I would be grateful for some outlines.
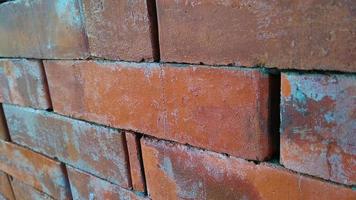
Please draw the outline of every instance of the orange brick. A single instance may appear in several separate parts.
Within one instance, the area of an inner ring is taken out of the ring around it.
[[[131,130],[154,136],[213,150],[251,159],[262,160],[273,155],[273,141],[275,133],[270,131],[269,116],[271,84],[273,79],[270,75],[256,69],[223,68],[202,66],[174,65],[167,64],[162,66],[157,64],[116,62],[70,61],[44,61],[54,108],[56,112],[119,128]]]
[[[46,194],[37,190],[30,186],[25,184],[20,181],[16,179],[13,179],[11,183],[12,185],[13,190],[17,200],[54,200],[53,198]]]
[[[356,77],[351,75],[333,74],[335,75],[312,74],[282,73],[282,80],[281,111],[281,161],[286,167],[296,171],[316,176],[338,182],[343,184],[356,185],[356,122]]]
[[[151,38],[152,28],[150,25],[150,16],[148,12],[148,7],[151,1],[141,0],[137,0],[133,1],[129,0],[83,0],[83,6],[86,22],[86,28],[88,35],[91,56],[102,57],[111,59],[128,60],[133,60],[137,61],[144,60],[148,60],[152,61],[156,56],[154,50],[154,43]]]
[[[46,109],[51,107],[51,105],[48,93],[48,89],[45,78],[44,70],[41,61],[21,59],[0,59],[0,82],[1,86],[0,91],[0,102],[6,103],[17,104],[23,106]]]
[[[8,175],[5,173],[1,171],[0,172],[0,199],[9,200],[13,200],[15,199],[14,196],[11,185],[9,179]]]
[[[0,57],[17,57],[40,58],[83,58],[88,57],[88,47],[80,9],[81,0],[38,0],[34,1],[28,0],[7,1],[0,5]]]
[[[158,200],[168,199],[172,200],[177,199],[267,199],[275,200],[314,199],[336,199],[351,200],[356,198],[356,192],[351,189],[308,177],[296,174],[276,165],[264,163],[258,165],[244,160],[211,152],[198,150],[191,147],[155,140],[143,139],[141,143],[149,196],[153,199]]]
[[[132,187],[129,182],[130,178],[128,159],[124,134],[115,129],[100,126],[81,121],[44,111],[10,105],[4,105],[4,110],[9,126],[9,131],[13,142],[26,146],[36,151],[40,152],[53,158],[56,157],[61,161],[110,181],[126,188]]]
[[[68,175],[70,182],[71,189],[72,191],[73,199],[102,199],[119,200],[123,199],[128,200],[144,200],[149,199],[133,192],[122,188],[116,185],[86,173],[78,170],[74,168],[67,166]]]
[[[60,163],[24,148],[11,143],[0,140],[0,170],[5,172],[17,179],[51,196],[56,199],[70,199],[70,195],[69,186],[63,169]]]
[[[258,0],[250,1],[226,0],[222,1],[210,0],[199,1],[193,0],[185,1],[157,0],[157,11],[159,26],[159,38],[162,61],[177,62],[215,64],[232,64],[245,66],[264,65],[270,67],[308,69],[324,69],[356,72],[356,33],[355,1],[342,0],[337,2],[324,0],[303,1],[297,0],[284,1],[280,0],[274,1]]]
[[[145,186],[145,181],[143,171],[140,143],[138,136],[135,133],[127,131],[125,133],[128,150],[130,164],[130,168],[131,178],[133,189],[137,191],[144,192],[146,191]]]

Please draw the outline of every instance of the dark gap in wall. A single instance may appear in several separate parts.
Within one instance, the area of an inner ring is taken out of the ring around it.
[[[0,124],[1,122],[4,126],[5,130],[5,141],[12,142],[11,137],[9,131],[9,129],[7,123],[6,117],[4,112],[3,109],[2,103],[0,103],[0,114],[3,118],[3,120],[0,116]]]
[[[138,156],[141,168],[141,174],[143,179],[144,185],[144,194],[147,195],[148,195],[147,190],[147,185],[145,173],[144,168],[143,158],[142,154],[141,141],[140,143],[142,136],[143,138],[143,135],[138,133],[136,133],[136,139],[138,143],[138,150],[139,154]]]
[[[151,39],[153,51],[153,58],[155,62],[160,61],[160,52],[159,39],[158,18],[156,6],[156,1],[154,0],[146,0],[148,12],[150,22],[151,32]]]
[[[68,173],[66,165],[64,163],[60,163],[60,167],[61,167],[65,178],[66,184],[68,187],[69,188],[66,188],[69,192],[70,197],[73,197],[70,184]]]
[[[12,1],[16,1],[14,0],[0,0],[0,4]]]
[[[43,60],[39,60],[39,61],[41,68],[41,72],[44,78],[44,88],[47,94],[47,96],[48,100],[47,98],[49,104],[49,108],[45,110],[49,111],[53,111],[53,106],[51,97],[50,93],[49,86],[46,73],[45,68],[43,62]]]
[[[125,155],[125,160],[127,161],[128,179],[128,183],[129,189],[130,187],[132,191],[133,189],[133,187],[131,173],[132,173],[131,169],[131,165],[129,157],[129,150],[128,148],[126,135],[125,131],[120,131],[122,135],[123,139]]]

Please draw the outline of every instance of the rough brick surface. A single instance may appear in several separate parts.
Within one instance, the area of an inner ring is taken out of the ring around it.
[[[11,143],[0,140],[0,170],[5,172],[17,179],[51,196],[56,199],[70,199],[70,195],[69,186],[65,175],[64,170],[60,163],[24,148]]]
[[[232,64],[248,66],[263,64],[269,67],[306,69],[324,69],[350,71],[356,71],[356,33],[356,18],[355,11],[356,5],[355,1],[346,0],[334,1],[326,0],[304,1],[285,1],[281,0],[273,1],[258,0],[254,1],[242,0],[224,0],[220,1],[212,0],[191,0],[185,1],[157,0],[157,11],[158,15],[161,58],[165,61],[217,64]]]
[[[278,166],[267,164],[256,165],[251,162],[210,152],[197,150],[189,147],[155,140],[144,139],[142,142],[143,157],[148,187],[148,191],[152,199],[241,199],[287,199],[291,200],[296,199],[356,199],[356,191],[325,182],[300,175],[290,172]]]
[[[68,115],[116,127],[133,130],[158,137],[193,145],[246,158],[260,160],[270,156],[273,152],[272,141],[272,134],[269,130],[269,93],[271,77],[267,74],[257,70],[234,68],[223,68],[200,66],[177,65],[139,64],[120,62],[61,61],[44,61],[52,100],[55,111]]]
[[[68,175],[70,182],[71,189],[74,200],[89,199],[99,199],[122,200],[143,200],[147,199],[136,194],[131,191],[122,188],[118,186],[88,174],[71,167],[67,166]]]
[[[0,102],[15,104],[31,107],[46,109],[51,107],[44,71],[43,67],[40,61],[20,59],[0,59]]]
[[[72,165],[78,168],[113,182],[127,188],[131,187],[129,183],[130,176],[128,167],[128,161],[125,142],[124,138],[124,134],[117,130],[95,125],[85,122],[65,117],[44,111],[37,110],[9,105],[4,105],[4,110],[8,123],[9,132],[12,138],[12,141],[28,147],[51,157],[55,157],[64,162]]]
[[[1,171],[0,172],[0,200],[13,200],[15,199],[13,193],[12,188],[10,183],[9,178],[7,174]]]
[[[83,0],[83,6],[86,19],[86,28],[88,35],[90,50],[92,56],[123,60],[132,60],[139,61],[143,59],[146,60],[153,60],[154,55],[151,37],[152,27],[151,29],[150,24],[147,3],[151,1],[141,0]]]
[[[356,114],[356,80],[355,76],[347,75],[332,75],[310,74],[285,73],[282,75],[281,116],[281,162],[287,167],[294,170],[339,182],[345,184],[356,184]]]
[[[11,182],[14,193],[17,200],[54,200],[53,198],[46,194],[37,190],[30,186],[25,184],[20,181],[16,179],[13,179]]]
[[[88,49],[80,8],[80,0],[17,0],[7,2],[0,5],[0,56],[7,57],[49,58],[83,58],[88,56]]]
[[[130,164],[130,169],[132,185],[133,189],[137,191],[144,192],[145,192],[145,182],[142,163],[141,153],[140,142],[139,138],[136,134],[132,132],[126,131],[125,133],[128,151]]]
[[[7,141],[9,140],[9,136],[8,134],[6,122],[5,117],[3,111],[2,104],[0,104],[0,140],[3,140]]]

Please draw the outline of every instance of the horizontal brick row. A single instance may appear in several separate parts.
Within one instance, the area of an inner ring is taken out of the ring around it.
[[[352,75],[344,75],[340,74],[336,75],[308,74],[288,73],[283,73],[281,83],[281,163],[288,168],[304,173],[324,178],[344,184],[356,185],[356,133],[356,77]]]
[[[8,125],[9,131],[12,141],[32,149],[53,158],[57,158],[61,161],[88,172],[126,188],[130,188],[130,177],[128,160],[125,139],[125,135],[118,130],[95,125],[85,122],[65,117],[59,115],[44,111],[4,104],[3,106]]]
[[[47,109],[51,107],[50,99],[44,71],[41,61],[34,60],[18,59],[0,59],[0,102],[8,103],[37,108]]]
[[[160,138],[171,140],[250,159],[262,160],[271,156],[274,152],[273,139],[277,133],[272,131],[270,126],[271,90],[276,77],[263,71],[248,69],[181,65],[116,62],[84,61],[44,61],[45,68],[53,104],[54,110],[63,114],[111,126],[140,132]]]
[[[58,162],[50,159],[42,155],[33,152],[23,147],[7,142],[0,140],[0,170],[3,171],[26,184],[31,186],[47,194],[56,199],[70,199],[70,189],[66,175],[64,167]]]
[[[13,200],[15,199],[14,196],[11,185],[10,180],[8,175],[2,171],[0,171],[0,199],[9,200]]]
[[[148,188],[148,192],[153,199],[290,199],[347,199],[351,200],[356,198],[356,192],[351,189],[340,186],[294,173],[274,164],[261,163],[256,165],[256,164],[237,158],[224,156],[216,153],[198,150],[194,148],[173,143],[144,138],[141,142],[143,157]]]
[[[12,188],[14,192],[16,199],[17,200],[54,200],[53,198],[46,194],[42,192],[37,190],[29,185],[25,184],[22,182],[16,179],[13,179],[11,182]]]

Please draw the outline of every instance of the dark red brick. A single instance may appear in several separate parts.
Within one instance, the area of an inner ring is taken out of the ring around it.
[[[84,58],[88,56],[88,49],[87,41],[82,21],[80,0],[18,0],[5,2],[0,5],[0,57],[17,57],[40,58]]]
[[[52,100],[55,111],[67,115],[116,127],[143,133],[157,137],[189,144],[211,150],[251,159],[261,160],[271,156],[273,152],[273,133],[269,131],[269,107],[271,82],[272,77],[264,72],[254,69],[224,68],[201,66],[177,65],[163,65],[143,63],[138,64],[122,62],[63,61],[44,61]]]
[[[67,166],[68,175],[70,182],[73,199],[77,200],[78,199],[99,199],[122,200],[147,200],[149,199],[140,195],[142,194],[137,194],[133,192],[122,188],[116,185],[96,177],[71,167]]]
[[[356,119],[356,77],[351,75],[333,75],[311,74],[283,73],[282,78],[281,113],[281,162],[288,168],[304,173],[309,174],[345,184],[356,185]]]
[[[159,27],[159,38],[162,61],[215,64],[230,64],[247,66],[264,65],[269,67],[307,69],[324,69],[346,71],[356,71],[356,19],[355,11],[356,7],[355,1],[345,0],[334,1],[326,0],[300,1],[296,0],[288,1],[279,0],[275,1],[258,0],[252,1],[224,0],[220,1],[212,0],[191,0],[185,1],[157,0],[157,8]]]
[[[0,59],[0,102],[13,104],[17,104],[23,106],[46,109],[51,107],[51,105],[48,92],[48,88],[46,83],[44,70],[42,65],[40,61],[35,60],[15,59]]]
[[[66,176],[63,168],[59,162],[50,159],[42,155],[33,152],[29,150],[14,144],[0,140],[0,169],[8,174],[21,181],[51,196],[56,199],[70,199],[70,191]]]
[[[142,160],[141,155],[140,142],[139,138],[136,134],[132,132],[126,131],[125,133],[128,150],[130,165],[130,169],[132,185],[133,189],[137,191],[144,192],[145,192],[145,183],[143,171]]]
[[[297,199],[347,199],[351,200],[356,198],[356,192],[351,189],[308,177],[296,174],[274,164],[262,163],[258,165],[244,160],[211,152],[198,150],[190,147],[157,140],[144,139],[141,143],[149,196],[153,199],[247,199],[283,200],[286,199],[290,200]]]
[[[150,25],[150,16],[148,12],[148,5],[146,4],[152,1],[140,0],[84,0],[83,5],[86,22],[86,28],[88,35],[90,50],[92,56],[112,59],[141,61],[142,60],[148,60],[152,61],[156,56],[154,50],[153,41],[151,38],[152,28]]]
[[[15,200],[11,185],[9,179],[8,175],[5,173],[1,171],[0,172],[0,199],[3,200]]]
[[[46,194],[37,190],[34,188],[28,185],[27,185],[16,179],[13,179],[11,182],[13,190],[17,200],[54,200],[53,198]]]
[[[4,110],[9,126],[8,126],[12,141],[25,146],[49,156],[53,158],[56,157],[61,161],[110,181],[126,188],[132,187],[129,182],[130,178],[129,167],[124,134],[115,129],[108,128],[69,118],[56,114],[44,111],[27,108],[23,108],[11,105],[4,105]]]

